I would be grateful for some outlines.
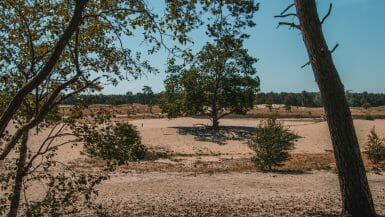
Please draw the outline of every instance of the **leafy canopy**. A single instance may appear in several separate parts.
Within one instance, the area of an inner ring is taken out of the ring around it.
[[[246,49],[243,48],[242,41],[234,39],[230,37],[225,37],[214,43],[207,43],[203,48],[196,56],[192,64],[188,66],[170,64],[167,71],[168,75],[165,81],[165,91],[162,97],[162,110],[167,113],[169,117],[174,117],[180,115],[208,115],[213,118],[220,118],[230,113],[245,114],[249,109],[253,107],[255,96],[259,87],[259,79],[256,75],[256,71],[253,65],[257,60],[249,55]]]
[[[141,59],[141,54],[128,47],[131,38],[142,38],[151,45],[147,51],[150,54],[165,46],[166,38],[183,44],[189,41],[187,33],[202,23],[199,18],[202,13],[209,12],[213,13],[217,7],[227,5],[230,12],[232,7],[247,14],[251,7],[244,8],[236,1],[201,1],[167,0],[163,16],[154,13],[145,0],[126,0],[122,1],[102,0],[5,0],[0,2],[0,107],[0,160],[6,159],[11,165],[6,169],[2,169],[2,186],[7,186],[8,195],[0,196],[0,212],[8,210],[8,216],[17,216],[18,208],[29,204],[33,206],[29,210],[35,212],[39,217],[41,213],[52,213],[50,215],[67,214],[60,208],[76,204],[77,192],[84,194],[88,202],[94,185],[104,179],[98,175],[94,177],[84,176],[74,172],[69,175],[68,170],[59,175],[48,173],[48,169],[57,163],[53,157],[60,146],[82,141],[83,138],[76,137],[57,145],[52,142],[56,138],[72,135],[71,128],[76,128],[82,116],[75,106],[73,112],[67,117],[60,116],[57,109],[59,104],[68,98],[76,96],[85,91],[99,91],[107,83],[117,84],[120,79],[137,77],[146,72],[156,72],[155,68],[151,67],[148,62]],[[130,126],[116,126],[106,130],[124,144],[136,144],[136,152],[139,156],[145,152],[138,139],[137,132]],[[27,201],[21,203],[20,193],[28,181],[44,183],[50,185],[43,199],[34,203]],[[31,149],[28,137],[34,128],[38,134],[44,130],[51,130],[48,137],[40,144],[35,144],[38,149]],[[105,129],[98,129],[102,131],[92,135],[99,136],[92,144],[99,142],[103,145],[115,139],[103,134]],[[15,124],[16,131],[4,136],[5,129],[12,120]],[[18,150],[19,157],[7,156],[13,150]],[[112,155],[120,154],[120,149],[112,150]],[[225,21],[215,19],[212,24]],[[130,134],[130,138],[125,138],[122,134]],[[231,16],[236,20],[237,12]],[[103,153],[109,158],[111,153]],[[248,3],[253,1],[239,1]],[[34,172],[42,176],[35,176]]]

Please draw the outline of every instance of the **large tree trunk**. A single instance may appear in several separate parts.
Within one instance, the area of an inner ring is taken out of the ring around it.
[[[320,20],[317,11],[315,0],[295,0],[296,9],[296,13],[300,22],[300,27],[307,50],[310,62],[321,93],[333,146],[338,173],[343,206],[342,215],[356,217],[372,217],[376,216],[372,198],[356,135],[351,115],[345,95],[344,88],[334,64],[323,34]]]
[[[25,175],[25,170],[24,168],[27,157],[27,151],[28,133],[29,131],[23,133],[21,144],[20,143],[19,158],[17,164],[16,174],[13,189],[12,195],[10,203],[10,209],[7,216],[10,217],[16,217],[18,212],[19,207],[22,188],[23,182]]]

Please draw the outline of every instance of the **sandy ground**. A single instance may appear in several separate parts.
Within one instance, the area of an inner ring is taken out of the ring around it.
[[[149,119],[135,120],[131,121],[141,133],[143,143],[151,147],[162,148],[169,151],[186,154],[209,153],[215,154],[248,155],[252,153],[247,144],[247,139],[233,140],[227,140],[223,142],[217,142],[218,140],[212,137],[197,136],[192,133],[183,133],[183,129],[194,126],[197,127],[204,125],[210,125],[210,121],[206,119],[184,118],[178,118],[176,119]],[[301,137],[296,144],[294,153],[323,153],[332,151],[331,142],[326,121],[319,122],[311,119],[305,120],[286,119],[288,120],[282,120],[285,126],[287,126]],[[370,131],[374,126],[378,135],[385,135],[385,120],[377,120],[373,121],[361,120],[354,121],[358,138],[362,148],[365,144]],[[220,126],[225,126],[246,127],[251,128],[256,127],[259,122],[259,119],[224,119],[220,121]]]
[[[252,171],[240,173],[236,172],[207,174],[199,174],[186,172],[172,173],[166,173],[152,172],[140,174],[136,173],[126,173],[118,174],[100,188],[106,205],[111,201],[122,201],[118,209],[121,215],[134,216],[325,216],[336,216],[341,209],[337,175],[332,171],[312,171],[302,174],[261,173]],[[218,142],[216,138],[202,136],[182,130],[193,126],[197,127],[211,124],[206,119],[180,118],[170,120],[166,119],[155,120],[151,119],[135,120],[130,122],[138,127],[143,139],[143,143],[149,146],[179,154],[206,154],[210,155],[198,159],[211,161],[228,156],[235,157],[249,157],[251,152],[247,145],[247,140],[226,140]],[[301,137],[296,144],[295,153],[313,154],[318,153],[329,153],[332,149],[326,122],[319,122],[311,120],[284,120],[284,124],[289,127]],[[385,216],[385,176],[368,173],[369,180],[378,213]],[[385,135],[385,120],[368,121],[362,120],[355,120],[355,125],[358,137],[363,146],[366,141],[366,136],[374,126],[379,135]],[[259,120],[254,119],[225,119],[221,121],[221,126],[255,127]]]
[[[142,143],[151,148],[184,155],[220,155],[239,156],[246,157],[251,156],[252,152],[247,144],[248,138],[261,119],[224,119],[220,121],[220,125],[236,131],[240,131],[244,134],[238,134],[226,133],[219,135],[211,135],[203,134],[199,131],[193,130],[205,126],[210,126],[210,122],[208,119],[188,118],[178,118],[174,119],[139,119],[128,121],[137,127],[142,138]],[[332,150],[331,142],[326,122],[310,119],[286,119],[281,122],[300,137],[296,143],[293,153],[306,153],[310,154],[319,153],[330,153]],[[385,135],[385,120],[379,119],[374,121],[360,120],[354,120],[356,131],[362,151],[367,140],[367,136],[374,126],[378,135]],[[57,156],[58,161],[65,162],[70,162],[86,158],[80,154],[81,146],[66,145],[59,148]],[[50,131],[46,130],[38,135],[31,134],[29,145],[34,150],[47,136]],[[62,137],[53,142],[57,144],[73,138],[71,137]],[[10,129],[11,133],[14,130]]]
[[[205,174],[166,173],[121,174],[114,177],[100,189],[104,198],[103,202],[107,208],[112,201],[119,201],[123,202],[116,208],[115,214],[123,216],[272,216],[334,216],[340,212],[340,201],[337,176],[333,172],[318,171],[305,174],[283,174],[250,172],[252,173],[230,173],[209,175]],[[369,180],[378,213],[385,214],[385,177],[381,175],[369,174]]]
[[[254,170],[241,172],[197,173],[192,170],[171,172],[167,169],[163,171],[153,171],[149,172],[126,170],[113,174],[111,179],[99,187],[100,191],[99,199],[106,208],[115,211],[109,214],[116,216],[334,216],[341,209],[337,177],[333,170],[324,171],[320,170],[301,173],[261,173]],[[219,162],[223,159],[245,159],[250,157],[252,153],[247,144],[247,138],[258,123],[259,119],[225,119],[220,121],[221,125],[230,131],[223,131],[220,135],[204,134],[197,129],[210,123],[208,119],[178,118],[176,119],[139,119],[130,121],[140,131],[143,144],[154,150],[163,151],[184,157],[177,162],[166,159],[161,159],[154,162],[145,162],[137,165],[164,164],[166,168],[173,164],[189,163],[191,168],[195,166],[194,162],[203,160]],[[287,119],[282,122],[300,136],[293,153],[300,154],[316,154],[329,153],[332,149],[326,123],[310,119]],[[368,176],[377,209],[380,214],[385,215],[385,174],[379,175],[370,172]],[[374,127],[379,135],[385,135],[385,120],[368,121],[364,120],[355,120],[354,122],[359,140],[363,148],[370,130]],[[82,146],[72,147],[69,145],[59,148],[56,158],[60,161],[78,166],[87,158],[79,154]],[[46,136],[48,132],[32,137],[30,145],[38,144]],[[240,134],[233,134],[234,129],[238,130]]]

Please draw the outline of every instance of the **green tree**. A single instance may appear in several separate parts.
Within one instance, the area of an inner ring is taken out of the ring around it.
[[[226,7],[235,23],[242,27],[242,15],[249,15],[254,9],[254,1],[244,1],[240,3],[229,1],[212,2],[203,0],[191,1],[168,0],[162,17],[150,10],[145,0],[134,1],[130,0],[124,1],[79,0],[67,1],[61,0],[39,1],[5,0],[0,2],[0,95],[2,107],[0,117],[0,160],[10,162],[10,166],[1,171],[8,174],[5,185],[12,188],[6,199],[0,198],[0,202],[9,201],[11,206],[4,206],[9,217],[17,216],[21,200],[20,195],[25,180],[31,180],[27,177],[31,171],[43,171],[43,183],[49,183],[53,180],[59,180],[57,187],[66,183],[67,178],[45,173],[46,165],[53,165],[52,157],[58,145],[52,146],[52,139],[63,136],[62,130],[51,135],[34,152],[30,147],[28,135],[35,128],[37,133],[51,128],[62,129],[60,126],[76,127],[76,119],[81,117],[81,110],[77,107],[68,119],[58,116],[57,106],[67,99],[78,96],[85,91],[100,91],[104,82],[115,84],[120,80],[130,76],[136,78],[145,72],[157,71],[146,62],[141,60],[141,54],[126,47],[123,41],[141,37],[151,45],[148,50],[150,54],[165,46],[165,37],[183,44],[189,41],[187,33],[197,26],[204,23],[200,20],[201,12],[218,13],[217,8]],[[49,204],[53,201],[55,189],[49,188],[45,202]],[[8,133],[5,128],[13,123],[17,130],[13,133]],[[16,159],[8,154],[13,150],[17,150],[19,155]],[[35,159],[47,159],[36,168]],[[167,47],[172,54],[182,50]],[[64,199],[54,204],[59,206],[66,204]],[[219,22],[215,21],[207,26],[216,27]],[[215,33],[217,28],[209,28],[211,33]],[[67,189],[73,192],[81,192],[71,189]],[[67,141],[64,145],[74,141]]]
[[[365,101],[362,105],[363,108],[367,110],[369,108],[373,106],[369,103],[367,102],[366,102]]]
[[[78,127],[75,134],[79,137],[84,141],[84,147],[85,151],[89,156],[94,157],[99,157],[103,159],[117,161],[118,164],[122,164],[128,161],[138,161],[144,159],[147,150],[145,146],[141,143],[141,139],[139,133],[134,126],[126,123],[121,124],[120,123],[116,124],[108,124],[102,127],[94,125],[86,125],[83,127]]]
[[[252,161],[262,170],[266,170],[271,171],[273,166],[278,166],[290,158],[289,151],[294,149],[294,143],[298,137],[298,136],[290,132],[288,128],[284,127],[281,123],[276,120],[276,118],[272,118],[265,121],[261,121],[257,128],[255,134],[251,138],[249,142],[249,147],[255,152],[255,156],[252,157]]]
[[[177,22],[175,17],[188,12],[187,8],[195,7],[196,2],[190,5],[183,4],[179,6],[176,1],[167,1],[164,16],[159,16],[151,11],[145,0],[131,1],[119,1],[81,0],[65,1],[61,0],[47,1],[35,1],[5,0],[0,2],[0,93],[2,107],[0,117],[0,160],[10,162],[13,166],[8,167],[15,175],[10,175],[8,181],[5,186],[11,186],[9,198],[10,203],[6,211],[10,217],[17,216],[20,205],[22,188],[24,182],[31,171],[43,171],[54,161],[50,160],[58,146],[52,146],[51,139],[63,136],[62,132],[53,134],[37,147],[38,151],[33,151],[30,147],[28,136],[33,129],[39,134],[41,130],[56,129],[76,123],[74,119],[81,118],[80,111],[74,111],[75,116],[69,118],[67,123],[60,123],[67,120],[57,114],[57,106],[65,100],[78,95],[85,91],[99,91],[106,82],[114,84],[128,76],[137,77],[143,73],[157,71],[146,62],[141,60],[141,54],[126,47],[123,43],[123,38],[128,40],[132,37],[142,37],[153,46],[149,47],[148,53],[156,52],[164,43],[164,38],[168,37],[181,43],[187,42],[187,32],[191,30],[197,21],[196,17],[182,16],[186,22]],[[16,128],[15,133],[9,133],[5,130],[12,123]],[[17,150],[19,155],[16,159],[8,154],[13,150]],[[47,159],[36,168],[35,159]],[[1,171],[9,174],[8,169]],[[68,144],[76,141],[69,141],[63,144]],[[47,178],[51,174],[45,174]]]
[[[314,94],[312,94],[306,91],[302,91],[301,94],[301,105],[304,107],[314,107],[314,97],[313,99]]]
[[[233,113],[240,114],[244,114],[253,107],[256,94],[259,88],[259,78],[255,75],[256,71],[253,65],[257,60],[249,55],[246,49],[243,48],[240,40],[225,37],[213,44],[206,44],[203,48],[197,55],[194,62],[191,66],[169,65],[167,72],[168,75],[165,81],[165,91],[162,97],[162,110],[167,113],[169,117],[174,117],[178,115],[207,115],[211,118],[213,128],[218,128],[219,119]]]
[[[375,131],[375,129],[373,128],[368,136],[368,138],[367,145],[365,149],[369,159],[375,164],[377,164],[382,161],[385,161],[385,138],[380,138]]]
[[[150,111],[151,114],[152,112],[152,108],[155,104],[155,97],[154,92],[153,92],[151,87],[147,86],[145,86],[142,88],[144,100],[144,104],[148,106]]]

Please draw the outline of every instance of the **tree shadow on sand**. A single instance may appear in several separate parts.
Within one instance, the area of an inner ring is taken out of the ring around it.
[[[304,170],[300,170],[286,169],[277,169],[270,171],[270,172],[274,174],[285,175],[299,175],[310,174],[310,172]]]
[[[236,126],[222,126],[217,129],[213,129],[212,127],[204,126],[197,126],[193,127],[171,127],[177,129],[179,134],[184,135],[193,135],[197,141],[206,141],[216,143],[220,145],[224,145],[230,140],[247,141],[250,137],[256,130],[256,127]]]

